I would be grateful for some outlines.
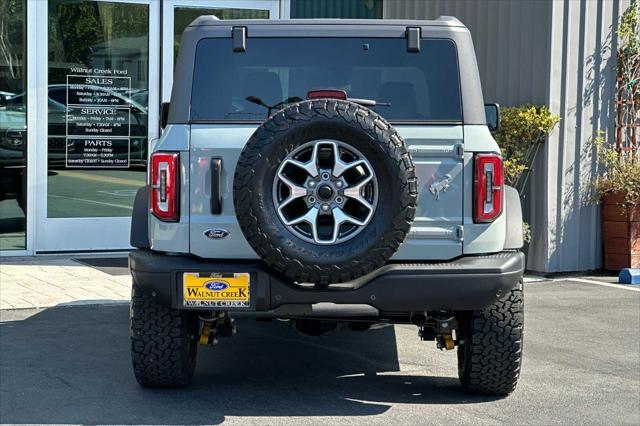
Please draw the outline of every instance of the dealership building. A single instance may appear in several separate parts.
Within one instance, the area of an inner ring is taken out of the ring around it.
[[[174,65],[183,29],[196,17],[204,14],[226,19],[348,18],[353,19],[433,19],[441,15],[455,16],[468,26],[473,36],[486,102],[498,102],[505,107],[530,103],[547,105],[563,119],[539,153],[522,204],[534,235],[528,249],[528,269],[543,272],[582,271],[601,267],[600,207],[589,202],[591,182],[599,170],[587,147],[594,134],[603,130],[611,140],[614,130],[615,53],[617,21],[631,0],[576,1],[568,0],[473,1],[383,0],[0,0],[0,255],[35,255],[68,252],[121,251],[129,248],[130,215],[136,190],[145,184],[148,151],[159,134],[160,104],[170,99]]]

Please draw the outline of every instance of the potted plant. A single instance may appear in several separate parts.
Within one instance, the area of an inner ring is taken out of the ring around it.
[[[594,140],[596,146],[598,161],[603,167],[604,173],[595,179],[594,184],[597,196],[602,206],[602,233],[604,248],[604,268],[608,270],[619,270],[625,268],[640,268],[640,159],[637,154],[621,152],[607,145],[603,135],[598,135]]]

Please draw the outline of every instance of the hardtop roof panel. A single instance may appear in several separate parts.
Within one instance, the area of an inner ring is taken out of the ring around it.
[[[296,19],[292,20],[266,19],[234,20],[221,20],[212,15],[204,15],[195,19],[188,27],[215,26],[221,26],[225,27],[232,26],[262,26],[266,25],[271,26],[305,26],[324,25],[347,26],[359,26],[363,27],[372,26],[390,26],[405,27],[409,26],[430,27],[448,27],[467,28],[456,17],[440,17],[435,20],[392,20],[370,19]]]

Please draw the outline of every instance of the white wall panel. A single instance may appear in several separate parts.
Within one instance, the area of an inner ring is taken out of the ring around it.
[[[535,236],[536,255],[530,259],[529,268],[550,272],[591,270],[599,268],[602,261],[599,207],[591,203],[591,183],[598,173],[591,142],[598,129],[606,131],[609,140],[613,140],[614,113],[616,32],[619,16],[629,4],[629,0],[592,1],[558,1],[553,3],[552,24],[552,40],[550,52],[551,76],[547,97],[551,110],[560,112],[562,119],[559,128],[549,137],[548,146],[543,157],[547,173],[537,175],[535,184],[545,192],[546,199],[534,207],[541,217],[546,204],[547,213],[545,235]]]

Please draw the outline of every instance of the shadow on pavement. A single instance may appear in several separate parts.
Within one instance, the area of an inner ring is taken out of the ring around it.
[[[128,257],[124,256],[124,257],[119,256],[117,257],[81,257],[73,258],[74,261],[84,264],[84,265],[92,267],[110,275],[130,275],[130,271],[128,265]]]
[[[299,335],[288,326],[277,323],[258,323],[248,320],[240,321],[238,336],[223,340],[216,347],[200,347],[196,376],[193,385],[183,390],[146,390],[137,385],[130,365],[128,333],[128,306],[50,308],[23,320],[0,323],[0,423],[161,423],[165,424],[220,423],[228,416],[366,416],[384,413],[395,403],[430,404],[455,404],[485,401],[462,394],[456,378],[400,375],[393,327],[363,332],[342,330],[328,336],[312,338]]]

